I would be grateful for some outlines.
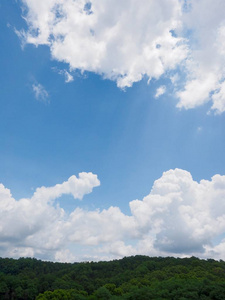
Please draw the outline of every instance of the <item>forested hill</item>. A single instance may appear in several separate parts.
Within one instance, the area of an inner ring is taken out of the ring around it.
[[[157,299],[178,299],[182,300],[187,299],[225,299],[225,261],[201,260],[195,257],[182,259],[169,257],[165,258],[160,257],[134,256],[108,262],[63,263],[44,262],[36,259],[26,258],[21,258],[17,260],[5,258],[0,258],[0,299],[22,299],[20,300],[33,299],[41,300],[48,299],[58,299],[62,300],[77,299]]]

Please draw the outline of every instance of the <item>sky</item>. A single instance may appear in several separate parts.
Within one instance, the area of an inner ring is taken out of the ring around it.
[[[193,255],[202,258],[225,259],[225,45],[225,2],[220,0],[141,0],[119,0],[91,0],[0,0],[0,234],[0,257],[33,257],[45,260],[65,262],[111,260],[133,255],[188,257]]]

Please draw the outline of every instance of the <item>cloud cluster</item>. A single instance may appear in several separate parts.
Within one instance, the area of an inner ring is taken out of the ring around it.
[[[137,0],[121,0],[117,4],[112,0],[105,1],[101,0],[66,0],[22,0],[24,7],[24,16],[28,25],[28,31],[16,32],[23,40],[23,44],[30,43],[37,46],[43,44],[48,45],[54,59],[68,63],[70,70],[90,71],[101,75],[106,78],[116,81],[120,88],[130,87],[135,82],[140,81],[143,77],[159,79],[162,75],[171,78],[175,76],[177,71],[182,73],[181,78],[187,78],[179,83],[179,89],[174,85],[174,92],[178,100],[177,107],[188,109],[199,106],[209,101],[212,102],[211,110],[218,114],[225,111],[224,55],[225,51],[225,20],[224,16],[225,2],[218,0],[191,0],[187,1],[171,0],[145,0],[141,2]],[[66,81],[71,81],[72,77],[66,75]]]
[[[46,187],[37,188],[32,197],[29,199],[24,198],[17,201],[11,195],[10,190],[6,188],[1,184],[0,185],[0,255],[16,257],[21,256],[38,256],[48,258],[47,255],[51,255],[51,251],[55,251],[58,247],[62,247],[64,239],[63,225],[66,217],[64,210],[57,205],[54,204],[54,200],[64,194],[71,194],[75,198],[82,199],[84,195],[90,193],[94,187],[99,186],[100,183],[96,175],[89,173],[80,173],[78,179],[76,176],[72,176],[66,181],[61,184],[46,188]],[[50,254],[46,254],[49,250]]]
[[[196,253],[204,255],[206,245],[212,245],[213,238],[224,233],[225,219],[225,176],[215,175],[211,181],[203,180],[198,183],[193,180],[190,173],[183,170],[175,169],[164,173],[162,177],[154,183],[151,193],[141,201],[137,200],[130,203],[131,211],[134,217],[141,226],[141,230],[147,235],[154,233],[154,240],[153,244],[156,249],[165,253],[180,254],[191,254]]]
[[[100,183],[96,175],[89,173],[80,173],[78,178],[74,176],[70,177],[66,182],[48,188],[44,187],[38,188],[30,199],[21,199],[17,201],[11,196],[10,191],[1,184],[0,189],[0,255],[16,257],[23,256],[33,256],[45,259],[63,261],[108,259],[137,254],[154,255],[168,255],[183,256],[196,255],[202,257],[211,257],[224,259],[225,239],[221,238],[225,231],[225,176],[217,175],[213,176],[211,181],[205,180],[198,182],[194,181],[190,173],[180,168],[163,173],[162,177],[155,181],[150,193],[142,200],[134,200],[130,202],[131,215],[126,215],[117,207],[111,207],[107,209],[90,211],[77,207],[71,213],[66,213],[63,208],[55,204],[54,200],[64,194],[72,194],[74,198],[80,199]],[[219,241],[214,244],[215,238]]]
[[[118,86],[122,88],[131,86],[135,82],[140,81],[144,76],[158,78],[168,70],[175,68],[187,55],[187,50],[183,39],[174,35],[172,31],[180,26],[179,20],[181,12],[181,7],[178,0],[166,0],[154,1],[144,0],[141,5],[137,0],[124,0],[115,5],[114,1],[94,0],[90,2],[86,0],[69,1],[55,0],[23,0],[27,8],[26,20],[29,26],[29,31],[21,35],[25,38],[26,42],[37,45],[44,44],[49,45],[52,55],[55,59],[69,63],[71,69],[77,69],[94,72],[101,74],[106,78],[116,81]]]

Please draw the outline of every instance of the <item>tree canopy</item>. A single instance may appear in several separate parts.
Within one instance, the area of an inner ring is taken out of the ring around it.
[[[225,261],[206,260],[202,260],[196,257],[186,258],[134,256],[107,262],[63,263],[44,262],[40,260],[29,258],[21,258],[17,260],[6,258],[0,258],[0,299],[27,300],[64,300],[75,299],[79,300],[86,299],[155,299],[177,299],[181,300],[188,299],[209,299],[218,300],[225,299]]]

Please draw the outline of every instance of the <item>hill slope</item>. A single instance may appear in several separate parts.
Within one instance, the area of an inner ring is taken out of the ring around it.
[[[214,299],[216,300],[225,299],[225,261],[201,260],[195,257],[182,259],[170,257],[165,258],[159,257],[134,256],[108,262],[64,263],[44,262],[36,259],[26,258],[21,258],[17,260],[5,258],[0,258],[0,299],[30,300],[35,299],[39,300],[54,299],[136,299]]]

